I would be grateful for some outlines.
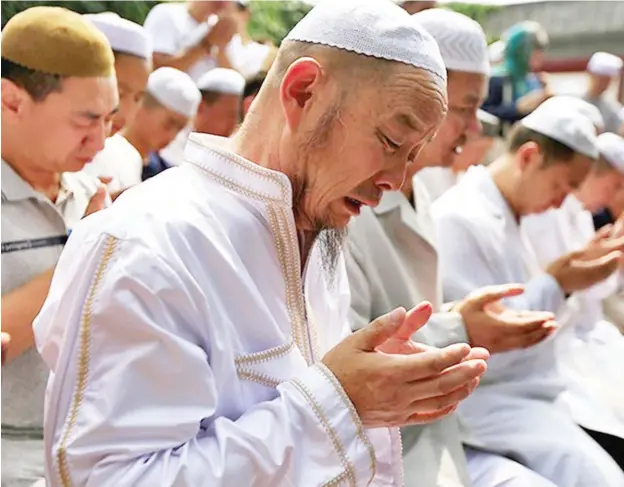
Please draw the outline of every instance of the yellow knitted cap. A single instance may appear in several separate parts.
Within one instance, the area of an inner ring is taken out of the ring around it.
[[[58,7],[36,6],[17,14],[9,20],[2,31],[1,54],[3,58],[22,66],[36,71],[68,77],[106,77],[114,74],[114,56],[107,39],[100,31],[80,15],[67,9]]]

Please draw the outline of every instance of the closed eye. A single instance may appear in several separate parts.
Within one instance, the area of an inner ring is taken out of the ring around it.
[[[381,132],[379,132],[379,137],[381,141],[390,152],[394,153],[398,151],[401,147],[400,145],[393,141],[391,139]]]

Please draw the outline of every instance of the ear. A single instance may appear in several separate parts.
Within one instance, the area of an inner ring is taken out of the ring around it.
[[[532,166],[541,166],[543,159],[543,155],[540,147],[536,142],[530,141],[520,146],[516,153],[516,160],[520,170],[522,172]]]
[[[293,63],[288,69],[283,78],[280,89],[280,96],[287,124],[292,128],[296,127],[299,124],[306,109],[308,109],[314,97],[314,92],[318,89],[323,73],[321,65],[314,58],[300,58]]]
[[[20,113],[23,109],[29,97],[25,90],[24,90],[11,81],[5,78],[2,78],[1,83],[1,89],[0,93],[2,102],[2,111],[3,117],[18,117]]]

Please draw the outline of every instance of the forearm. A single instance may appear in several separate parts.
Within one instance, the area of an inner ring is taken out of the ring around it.
[[[230,69],[234,69],[227,54],[225,47],[218,47],[217,52],[216,59],[218,67]]]
[[[48,293],[54,269],[49,269],[22,286],[2,296],[2,331],[11,335],[11,343],[7,356],[7,362],[10,362],[34,346],[34,340],[32,324],[42,307]]]
[[[69,467],[68,473],[73,485],[95,485],[103,487],[125,484],[139,486],[181,486],[282,485],[313,486],[324,485],[339,478],[352,479],[352,485],[367,485],[373,475],[375,453],[337,380],[321,365],[309,369],[297,379],[281,384],[277,399],[256,404],[235,420],[222,416],[210,420],[195,436],[180,444],[175,441],[157,441],[148,445],[132,439],[148,435],[149,409],[144,410],[142,426],[116,418],[114,428],[119,432],[114,442],[102,425],[84,424],[66,447],[57,442],[53,448],[56,459],[64,456]],[[177,422],[172,420],[171,440],[180,438],[180,432],[174,433]],[[167,426],[160,421],[153,424],[153,430],[162,432]],[[182,428],[189,432],[191,424],[181,424]],[[174,410],[171,418],[177,418]]]
[[[557,314],[566,302],[566,297],[564,292],[554,277],[550,274],[544,273],[529,280],[524,287],[524,292],[522,295],[506,300],[510,307],[519,310],[548,311]]]
[[[166,66],[175,68],[182,71],[187,71],[196,63],[209,53],[209,49],[200,44],[199,45],[193,46],[175,55],[169,55],[161,53],[154,53],[153,57],[154,65],[154,69]]]

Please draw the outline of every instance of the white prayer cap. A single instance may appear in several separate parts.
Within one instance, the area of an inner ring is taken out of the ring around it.
[[[287,35],[284,41],[297,41],[323,45],[360,54],[414,66],[432,72],[441,82],[446,83],[446,69],[437,45],[432,36],[416,23],[406,11],[389,0],[342,0],[338,1],[324,0],[312,9]]]
[[[242,96],[245,86],[245,78],[238,72],[232,69],[222,68],[214,68],[204,74],[197,83],[198,88],[202,91],[210,91],[222,94]]]
[[[432,8],[414,14],[412,18],[420,24],[434,38],[437,43],[447,70],[458,71],[489,75],[490,67],[486,36],[480,24],[465,15],[450,10],[439,8]]]
[[[576,152],[584,155],[593,159],[598,159],[599,154],[595,127],[589,118],[580,116],[577,110],[560,104],[553,106],[553,104],[547,105],[545,101],[530,114],[521,120],[521,124],[527,128],[544,135],[563,144]]]
[[[598,146],[601,156],[611,165],[620,172],[624,174],[624,138],[614,133],[610,133],[606,132],[598,136]]]
[[[591,73],[598,75],[614,77],[620,73],[623,67],[623,63],[622,59],[615,55],[604,52],[595,52],[590,59],[587,66],[587,70]]]
[[[201,98],[201,93],[190,76],[182,71],[169,67],[161,67],[153,72],[149,77],[146,90],[152,96],[164,107],[189,118],[193,118],[196,114]]]
[[[149,35],[143,26],[123,18],[112,12],[106,12],[97,14],[87,14],[82,16],[89,21],[106,36],[113,51],[136,56],[148,60],[152,60],[152,44]]]
[[[554,110],[558,109],[559,107],[574,109],[578,114],[590,119],[594,126],[598,128],[601,132],[605,127],[604,120],[598,108],[594,105],[578,97],[567,95],[559,95],[550,98],[542,103],[546,108]]]

